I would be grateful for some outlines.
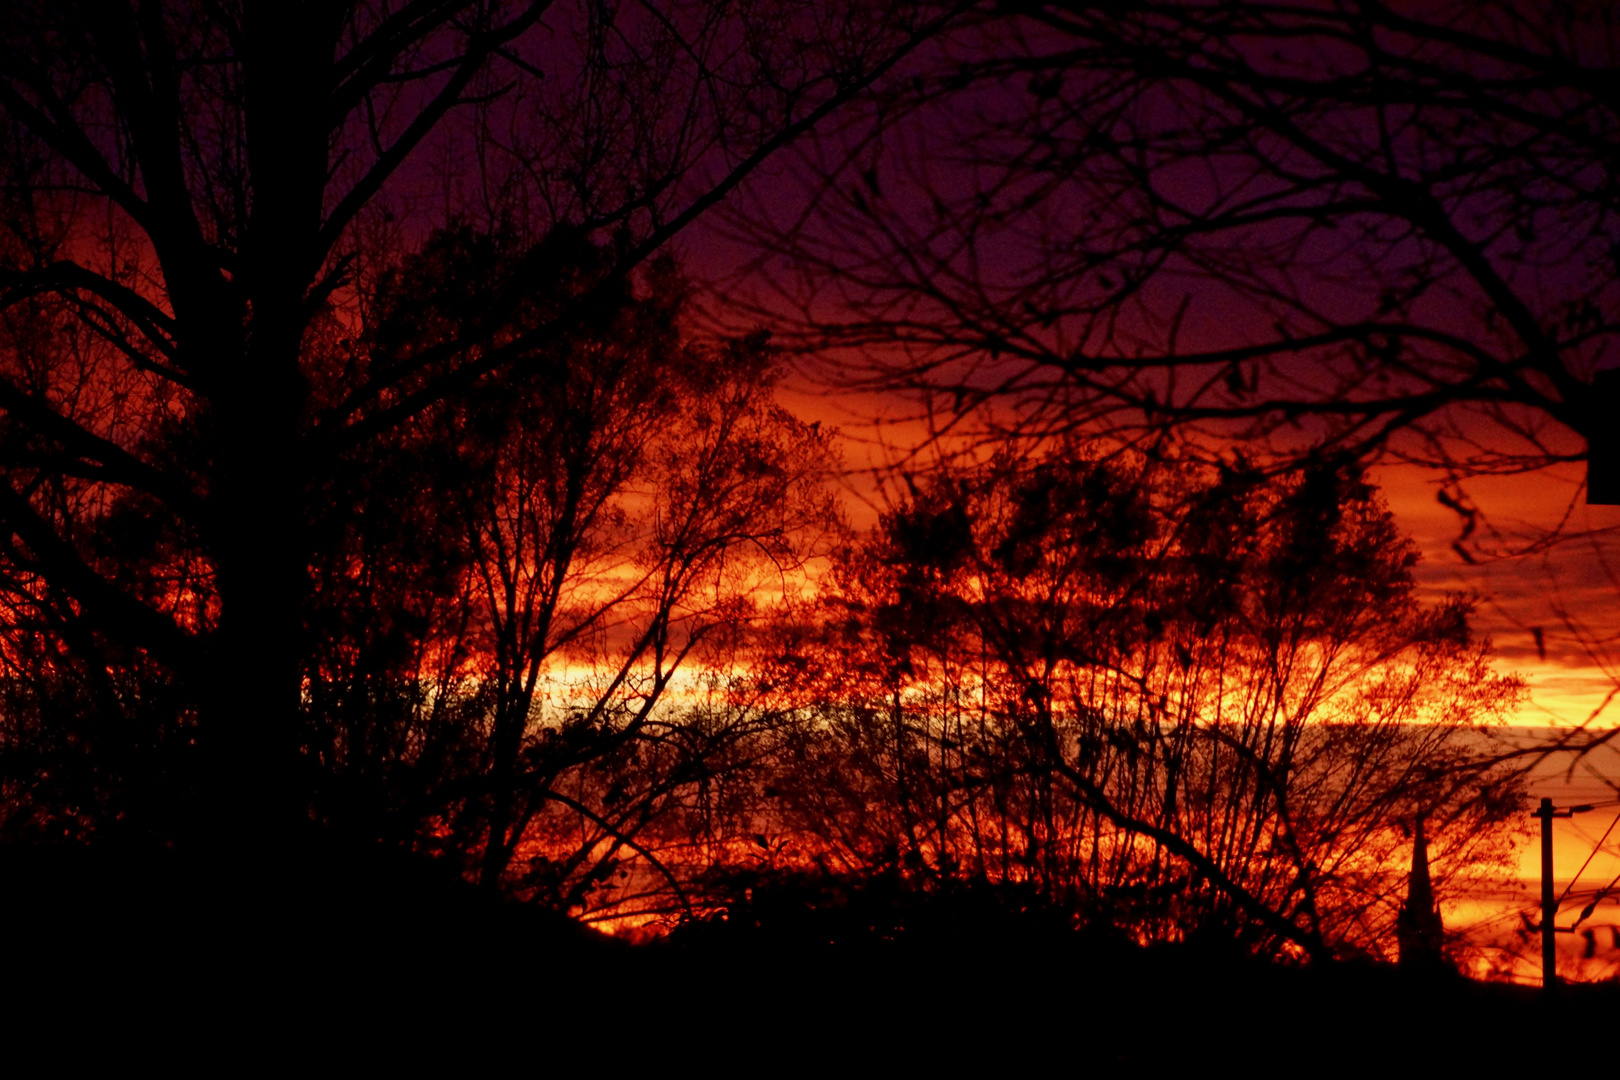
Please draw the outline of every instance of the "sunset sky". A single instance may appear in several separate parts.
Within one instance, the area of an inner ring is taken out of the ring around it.
[[[1478,597],[1474,627],[1491,638],[1497,671],[1517,674],[1526,681],[1526,697],[1512,716],[1504,747],[1535,747],[1583,724],[1596,734],[1620,725],[1620,703],[1607,700],[1620,681],[1614,660],[1620,632],[1620,507],[1584,505],[1584,465],[1558,466],[1533,475],[1470,480],[1464,490],[1485,515],[1468,563],[1455,549],[1464,520],[1437,499],[1444,477],[1436,471],[1405,463],[1383,463],[1371,471],[1399,525],[1422,553],[1414,574],[1431,595],[1461,591]],[[1585,895],[1620,876],[1620,797],[1620,745],[1620,741],[1582,755],[1554,754],[1535,762],[1527,785],[1531,798],[1550,797],[1561,807],[1595,803],[1597,808],[1554,823],[1554,880],[1573,897],[1562,906],[1561,925],[1572,923]],[[877,520],[871,467],[889,459],[920,431],[905,401],[834,394],[801,381],[781,397],[796,414],[838,427],[844,434],[845,503],[852,526],[869,529]],[[1537,984],[1541,974],[1534,938],[1525,936],[1520,913],[1534,903],[1539,884],[1539,826],[1527,818],[1517,851],[1518,883],[1445,905],[1446,924],[1481,946],[1474,971]],[[1620,900],[1610,896],[1581,926],[1598,934],[1595,957],[1585,958],[1586,939],[1578,934],[1559,936],[1560,966],[1570,978],[1603,979],[1620,972],[1620,918]],[[1511,555],[1560,528],[1570,538],[1547,549]],[[873,417],[887,421],[873,431]]]
[[[1531,727],[1592,723],[1603,728],[1620,722],[1620,701],[1605,706],[1605,698],[1620,682],[1620,536],[1620,507],[1585,505],[1583,490],[1584,464],[1557,466],[1532,475],[1469,479],[1465,490],[1485,521],[1467,549],[1475,561],[1469,564],[1454,548],[1465,522],[1437,498],[1446,478],[1437,471],[1408,463],[1375,464],[1369,476],[1380,488],[1399,526],[1423,556],[1414,573],[1431,593],[1464,592],[1478,597],[1474,627],[1491,638],[1498,670],[1523,676],[1529,692],[1514,721]],[[833,393],[800,379],[778,396],[797,416],[820,421],[840,431],[846,507],[852,525],[867,529],[876,522],[874,470],[919,440],[923,430],[907,401]],[[1559,528],[1567,538],[1544,549],[1540,542]]]
[[[1577,537],[1547,552],[1468,564],[1451,548],[1462,525],[1457,515],[1436,500],[1437,478],[1411,466],[1394,466],[1376,472],[1396,517],[1424,552],[1418,575],[1429,588],[1470,590],[1482,596],[1476,626],[1492,636],[1499,670],[1517,672],[1527,681],[1528,695],[1515,720],[1530,728],[1524,743],[1582,723],[1599,732],[1620,723],[1620,706],[1608,700],[1616,687],[1615,640],[1620,631],[1620,587],[1612,574],[1620,564],[1620,507],[1585,506],[1578,490],[1585,468],[1571,465],[1539,475],[1473,481],[1469,492],[1497,519],[1505,534],[1529,537],[1562,524]],[[1581,757],[1558,754],[1538,763],[1530,777],[1531,797],[1551,797],[1558,806],[1598,804],[1598,808],[1554,823],[1554,878],[1562,892],[1573,880],[1576,889],[1593,890],[1620,877],[1620,832],[1615,788],[1620,787],[1620,746],[1611,744]],[[1470,928],[1478,938],[1520,945],[1518,911],[1532,898],[1540,880],[1538,826],[1528,829],[1519,848],[1520,891],[1458,905],[1447,913],[1454,926]],[[1584,939],[1572,934],[1559,937],[1560,967],[1588,978],[1608,978],[1616,974],[1619,939],[1607,941],[1620,921],[1620,904],[1610,897],[1584,924],[1599,934],[1597,956],[1583,961]],[[1539,964],[1525,958],[1512,969],[1523,982],[1539,980]],[[1563,906],[1560,924],[1573,923],[1580,902]],[[1538,648],[1534,630],[1541,629],[1545,659]]]
[[[1620,507],[1585,506],[1579,487],[1585,468],[1576,464],[1529,476],[1469,480],[1468,490],[1510,544],[1523,544],[1562,525],[1571,538],[1546,551],[1501,558],[1481,557],[1471,566],[1452,548],[1463,526],[1459,516],[1436,500],[1440,476],[1411,466],[1386,466],[1373,473],[1401,525],[1424,554],[1416,573],[1430,589],[1475,591],[1480,597],[1476,626],[1492,637],[1500,670],[1519,672],[1526,680],[1531,694],[1519,714],[1520,722],[1537,726],[1590,721],[1616,684],[1613,663],[1615,635],[1620,632],[1620,585],[1613,575],[1620,566]],[[1611,705],[1596,715],[1594,723],[1610,727],[1620,716],[1620,710]],[[1542,633],[1542,649],[1537,646],[1536,630]]]
[[[1348,972],[1379,963],[1424,996],[1447,971],[1523,981],[1620,977],[1620,506],[1586,506],[1588,457],[1620,493],[1620,201],[1615,180],[1619,22],[1604,4],[1243,0],[907,4],[373,0],[335,6],[117,0],[0,8],[0,858],[32,848],[139,865],[165,898],[190,888],[171,852],[220,889],[220,926],[270,941],[289,910],[342,937],[396,889],[412,935],[445,886],[477,927],[503,904],[578,935],[600,925],[710,947],[931,949],[953,965],[964,941],[1099,941]],[[50,911],[56,872],[14,873]],[[199,957],[225,941],[200,924]]]

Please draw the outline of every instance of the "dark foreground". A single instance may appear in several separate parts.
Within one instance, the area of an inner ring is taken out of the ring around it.
[[[278,1065],[494,1057],[527,1062],[533,1069],[605,1072],[637,1060],[721,1072],[923,1068],[998,1072],[1021,1063],[1070,1074],[1235,1068],[1258,1075],[1403,1074],[1415,1068],[1488,1072],[1544,1065],[1614,1069],[1620,1060],[1620,985],[1569,987],[1552,1003],[1532,991],[1362,964],[1300,969],[1258,963],[1231,949],[1183,947],[1140,950],[1101,936],[1070,931],[1037,912],[980,899],[914,906],[905,927],[894,926],[894,905],[741,905],[730,920],[688,926],[655,945],[629,946],[591,933],[560,917],[490,900],[429,866],[384,855],[324,852],[225,874],[171,855],[130,858],[80,852],[0,851],[0,963],[6,991],[0,1019],[12,1056],[43,1053],[64,1067],[78,1060],[151,1058],[233,1072]]]

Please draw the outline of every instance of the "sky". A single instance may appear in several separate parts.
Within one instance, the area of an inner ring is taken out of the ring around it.
[[[1526,681],[1530,695],[1518,713],[1517,722],[1535,726],[1592,722],[1602,727],[1620,723],[1620,704],[1604,704],[1616,684],[1616,636],[1620,634],[1620,583],[1610,571],[1620,571],[1620,507],[1584,505],[1579,489],[1584,467],[1577,463],[1526,476],[1469,480],[1466,490],[1501,535],[1501,547],[1511,550],[1562,525],[1571,538],[1549,550],[1491,559],[1475,551],[1476,563],[1468,563],[1453,549],[1464,524],[1460,516],[1437,500],[1442,477],[1411,465],[1385,465],[1372,472],[1403,531],[1411,537],[1424,556],[1416,572],[1426,590],[1468,592],[1480,596],[1475,626],[1492,637],[1498,670],[1519,673]]]
[[[1476,626],[1492,638],[1498,671],[1517,673],[1526,680],[1528,693],[1515,718],[1515,742],[1534,747],[1584,722],[1595,732],[1620,726],[1620,704],[1607,701],[1618,685],[1616,638],[1620,636],[1620,585],[1609,570],[1620,567],[1620,506],[1586,506],[1579,490],[1585,468],[1577,463],[1531,475],[1471,481],[1467,491],[1509,542],[1544,535],[1559,525],[1574,538],[1547,551],[1468,563],[1454,549],[1463,521],[1436,498],[1441,477],[1410,465],[1384,466],[1373,471],[1398,522],[1424,554],[1416,572],[1426,590],[1464,590],[1480,595]],[[1555,754],[1535,762],[1527,785],[1531,799],[1551,798],[1557,807],[1595,806],[1553,824],[1554,883],[1562,897],[1558,926],[1571,927],[1594,892],[1620,880],[1620,738],[1585,755]],[[1447,906],[1446,924],[1488,947],[1472,960],[1481,976],[1494,964],[1498,973],[1529,984],[1540,982],[1539,939],[1527,931],[1520,913],[1536,904],[1540,877],[1540,837],[1538,823],[1527,829],[1518,847],[1518,885]],[[1620,899],[1609,895],[1580,925],[1581,932],[1557,936],[1559,968],[1563,978],[1604,979],[1620,975]]]
[[[1497,670],[1524,678],[1528,694],[1512,720],[1522,726],[1620,725],[1620,700],[1606,701],[1620,684],[1620,506],[1586,506],[1581,488],[1585,465],[1570,464],[1523,476],[1477,478],[1466,482],[1466,495],[1484,514],[1468,551],[1472,564],[1455,550],[1464,520],[1438,499],[1445,478],[1436,471],[1405,463],[1387,463],[1374,466],[1369,477],[1380,488],[1398,525],[1422,553],[1415,572],[1422,589],[1433,597],[1453,591],[1476,596],[1475,629],[1490,637]],[[876,486],[868,471],[921,432],[921,426],[901,420],[909,411],[903,402],[826,393],[796,379],[779,396],[785,406],[804,419],[820,421],[841,430],[846,510],[854,527],[867,528],[877,521]],[[1569,538],[1549,549],[1514,554],[1562,526]],[[890,421],[874,429],[871,417],[886,414]]]

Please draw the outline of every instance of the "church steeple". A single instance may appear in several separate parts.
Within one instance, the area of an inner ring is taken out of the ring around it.
[[[1398,963],[1403,966],[1432,966],[1443,962],[1444,933],[1441,917],[1435,901],[1429,868],[1423,818],[1416,820],[1413,835],[1413,851],[1407,898],[1400,911],[1397,922]]]

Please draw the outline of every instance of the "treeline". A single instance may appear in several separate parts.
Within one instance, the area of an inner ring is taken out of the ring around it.
[[[875,886],[922,898],[965,886],[1010,889],[1073,922],[1115,928],[1138,940],[1233,939],[1264,955],[1391,955],[1415,826],[1427,829],[1441,897],[1507,868],[1521,794],[1480,733],[1516,701],[1518,683],[1492,672],[1463,598],[1424,601],[1411,575],[1415,553],[1354,467],[1330,462],[1278,477],[1240,459],[1221,464],[1075,441],[1014,445],[910,479],[870,536],[845,527],[829,482],[837,465],[830,435],[775,403],[779,367],[762,336],[701,345],[682,332],[690,289],[669,261],[614,286],[610,252],[565,229],[538,242],[453,226],[372,277],[356,304],[323,309],[301,347],[316,410],[340,410],[368,386],[451,379],[470,353],[503,351],[510,376],[461,388],[339,452],[297,527],[312,553],[279,655],[296,655],[300,684],[292,774],[275,780],[292,820],[355,844],[431,856],[483,890],[606,925],[653,928],[757,912],[761,893],[825,898]],[[199,716],[222,699],[61,588],[47,541],[13,535],[1,561],[0,841],[11,844],[230,845],[234,750],[200,737]],[[208,536],[169,503],[89,472],[29,467],[34,432],[12,427],[9,463],[32,508],[89,568],[205,643],[219,632],[219,580]],[[3,330],[11,375],[106,421],[147,458],[208,488],[212,414],[141,399],[163,422],[119,430],[117,416],[152,387],[117,382],[72,300],[42,295]]]

